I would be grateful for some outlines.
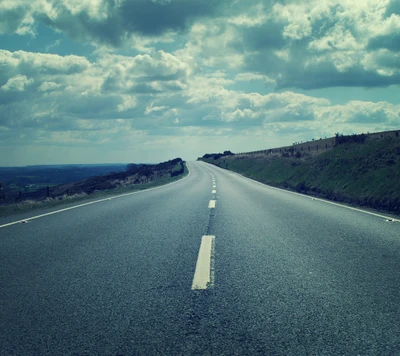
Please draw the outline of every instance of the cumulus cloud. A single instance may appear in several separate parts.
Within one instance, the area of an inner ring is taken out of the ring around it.
[[[337,131],[352,132],[388,129],[400,124],[399,107],[396,103],[355,100],[341,103],[326,99],[318,89],[337,87],[393,87],[400,85],[400,12],[396,1],[305,0],[295,1],[250,0],[246,1],[154,0],[2,0],[0,4],[0,33],[34,39],[45,25],[54,35],[36,51],[0,49],[0,140],[14,138],[15,142],[37,142],[88,145],[92,142],[111,144],[117,136],[124,142],[140,141],[146,148],[172,142],[179,136],[190,137],[201,135],[224,137],[260,137],[273,134],[305,136],[307,130],[330,136]],[[70,39],[80,43],[80,53],[86,53],[94,46],[96,50],[86,55],[60,55],[74,52]],[[40,53],[50,50],[61,54]]]
[[[0,49],[0,61],[2,65],[0,68],[0,81],[11,73],[24,73],[28,75],[45,75],[72,74],[81,73],[90,67],[90,63],[86,58],[73,55],[65,56],[61,56],[53,54],[48,54],[20,51],[11,52],[9,51]]]
[[[152,56],[147,54],[130,57],[105,54],[99,61],[99,65],[108,70],[102,86],[102,90],[109,91],[117,90],[123,92],[160,92],[164,90],[181,90],[184,86],[186,79],[188,69],[186,64],[173,55],[162,51],[158,51]]]
[[[146,109],[144,113],[146,115],[148,115],[155,112],[159,112],[163,111],[169,107],[165,106],[154,106],[151,104],[150,106],[146,107]],[[179,120],[178,121],[179,123]]]
[[[5,33],[9,34],[16,33],[20,35],[28,34],[33,35],[35,34],[35,21],[33,17],[34,7],[35,0],[31,2],[32,1],[26,0],[4,0],[0,2],[0,33]]]
[[[1,51],[0,53],[3,65],[0,74],[1,84],[0,104],[3,115],[1,124],[12,130],[31,129],[49,131],[63,131],[81,129],[76,120],[94,120],[94,122],[105,119],[115,122],[119,120],[135,120],[135,127],[151,130],[163,130],[164,120],[172,125],[172,118],[175,119],[179,111],[173,108],[183,102],[176,94],[186,89],[187,65],[171,54],[160,51],[150,55],[124,56],[100,54],[93,63],[83,57],[75,56],[63,56],[19,51],[15,52]],[[140,120],[143,116],[152,117],[158,116],[163,121]],[[168,103],[157,104],[165,99]],[[143,85],[143,90],[138,89]],[[22,98],[22,90],[25,94]]]
[[[18,75],[9,79],[8,79],[7,83],[0,87],[4,91],[16,91],[20,92],[26,90],[24,89],[35,81],[31,78],[29,79],[24,75]]]
[[[42,91],[42,92],[55,90],[61,86],[61,84],[56,84],[58,83],[45,81],[38,87],[38,91]]]
[[[278,88],[296,88],[308,89],[342,85],[347,86],[379,86],[399,83],[398,73],[392,71],[392,78],[388,79],[389,70],[379,67],[379,62],[367,67],[362,66],[375,50],[384,49],[395,52],[399,50],[399,40],[400,20],[395,1],[370,0],[361,2],[342,0],[282,1],[278,2],[262,1],[234,2],[223,1],[149,0],[123,1],[95,0],[71,1],[20,0],[1,2],[0,15],[4,19],[0,32],[16,33],[29,26],[33,34],[36,24],[41,22],[80,41],[117,47],[132,42],[150,54],[153,46],[165,36],[173,42],[178,34],[186,34],[187,43],[175,53],[193,67],[197,64],[215,68],[226,66],[269,77],[276,82]],[[139,92],[157,92],[160,86],[142,84],[133,89]],[[114,76],[118,76],[118,68],[109,78],[111,85]],[[149,59],[137,57],[136,61],[145,63]],[[182,83],[177,82],[175,86],[178,91]],[[354,82],[356,76],[361,79]],[[337,74],[341,79],[335,80]],[[154,69],[149,65],[148,70]]]
[[[375,125],[379,127],[379,125],[384,124],[388,126],[397,127],[400,123],[400,105],[396,105],[385,102],[352,101],[350,101],[344,105],[334,105],[319,111],[318,115],[321,119],[325,116],[329,117],[332,123],[336,123],[357,124],[370,127]]]
[[[128,39],[137,34],[147,36],[158,36],[170,32],[176,32],[185,31],[196,19],[216,15],[229,1],[177,0],[159,0],[155,1],[143,0],[126,1],[118,0],[84,0],[80,1],[70,0],[59,1],[35,0],[4,0],[0,5],[0,17],[1,21],[0,32],[7,33],[34,34],[36,22],[41,22],[59,31],[64,32],[73,39],[84,42],[90,42],[112,46],[120,46]]]
[[[255,23],[247,22],[234,22],[237,32],[236,47],[245,54],[243,67],[246,71],[266,75],[276,81],[278,88],[294,88],[309,89],[336,86],[382,86],[400,83],[397,71],[389,72],[373,53],[373,49],[385,48],[390,51],[397,51],[397,41],[400,19],[398,15],[385,16],[386,7],[384,2],[371,0],[365,2],[325,1],[289,2],[272,5],[270,13]],[[369,61],[368,67],[363,65]]]
[[[242,72],[244,73],[240,73],[235,76],[235,81],[262,81],[268,83],[274,83],[275,81],[267,76],[255,73],[247,72]]]

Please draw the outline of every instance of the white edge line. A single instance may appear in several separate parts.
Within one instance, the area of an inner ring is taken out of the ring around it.
[[[152,190],[159,189],[182,181],[190,176],[190,170],[187,164],[186,166],[188,170],[188,175],[176,181],[163,185],[138,191],[112,196],[91,202],[89,202],[62,209],[43,214],[35,216],[4,224],[0,226],[2,228],[13,225],[21,223],[25,223],[35,219],[51,215],[70,210],[74,209],[93,204],[99,203],[105,201],[135,194],[146,192]]]
[[[357,208],[352,207],[338,203],[323,199],[304,194],[299,193],[272,186],[267,184],[262,183],[253,179],[240,174],[236,172],[230,171],[226,169],[227,171],[232,173],[233,174],[252,181],[262,186],[266,187],[283,192],[288,193],[322,202],[340,207],[360,212],[371,215],[391,221],[396,222],[400,222],[400,219],[398,219],[384,215]],[[217,168],[223,169],[222,168],[214,166]],[[204,162],[204,163],[209,164],[209,163]]]

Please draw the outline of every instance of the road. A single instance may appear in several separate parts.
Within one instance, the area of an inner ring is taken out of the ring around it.
[[[272,188],[204,163],[189,162],[190,174],[187,178],[164,187],[113,199],[6,226],[12,219],[0,221],[0,355],[311,355],[400,355],[400,222],[387,222],[385,217],[355,210]],[[201,280],[208,272],[209,280],[205,285]]]

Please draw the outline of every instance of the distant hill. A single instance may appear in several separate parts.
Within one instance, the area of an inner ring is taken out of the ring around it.
[[[0,168],[0,176],[2,184],[0,188],[0,206],[28,200],[43,200],[47,198],[60,198],[66,196],[80,195],[84,194],[89,195],[95,192],[120,188],[131,188],[143,189],[150,183],[163,180],[183,174],[185,167],[182,159],[178,158],[158,164],[88,165],[33,166],[23,167],[8,167]]]
[[[96,191],[103,190],[107,190],[141,184],[146,184],[164,177],[174,177],[184,173],[184,163],[180,157],[175,159],[157,164],[128,164],[126,171],[113,173],[105,175],[92,177],[78,182],[61,185],[53,188],[51,194],[55,196],[60,196],[66,194],[70,194],[85,193],[90,194]]]
[[[333,140],[331,147],[326,147],[327,141],[317,148],[319,140],[313,141],[314,151],[308,150],[312,143],[303,143],[295,147],[291,146],[275,149],[244,153],[235,155],[230,152],[203,155],[200,160],[237,172],[248,177],[270,185],[329,199],[366,207],[389,211],[400,215],[400,139],[397,131],[392,131],[388,133],[376,133],[369,136],[365,135],[337,136],[328,140]]]
[[[18,167],[0,167],[0,180],[3,184],[3,189],[7,190],[8,185],[14,185],[15,189],[24,190],[25,186],[33,186],[42,184],[51,185],[56,185],[69,182],[76,181],[88,178],[92,176],[108,174],[108,173],[126,170],[127,164],[95,164],[81,165],[83,164],[71,165],[41,165]]]

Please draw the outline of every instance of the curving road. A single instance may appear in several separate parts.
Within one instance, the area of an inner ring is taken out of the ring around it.
[[[9,219],[0,219],[0,355],[266,355],[392,355],[400,352],[400,221],[387,222],[384,216],[355,210],[272,188],[204,163],[189,162],[190,174],[187,178],[167,186],[72,209],[15,224]]]

